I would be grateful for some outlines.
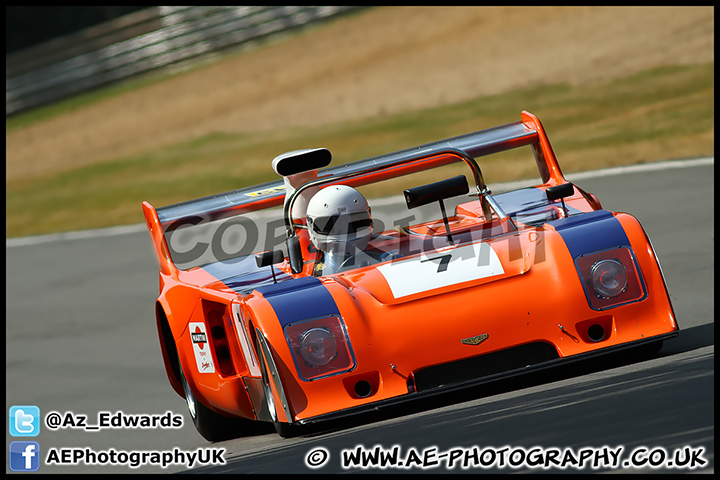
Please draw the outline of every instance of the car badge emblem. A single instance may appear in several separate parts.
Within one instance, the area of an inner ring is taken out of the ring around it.
[[[472,337],[465,338],[460,340],[462,344],[469,345],[477,345],[481,343],[487,339],[489,335],[486,333]]]

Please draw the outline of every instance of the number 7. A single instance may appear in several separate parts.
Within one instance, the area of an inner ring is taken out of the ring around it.
[[[429,261],[440,260],[437,271],[439,273],[446,271],[449,263],[452,258],[452,254],[447,254],[437,257],[433,258],[429,258],[421,261],[423,263]]]

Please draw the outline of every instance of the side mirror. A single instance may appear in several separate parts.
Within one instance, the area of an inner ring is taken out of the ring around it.
[[[449,224],[443,200],[449,198],[469,193],[469,189],[466,177],[463,174],[455,177],[437,182],[404,190],[404,196],[409,209],[424,205],[436,201],[440,202],[439,203],[446,230],[447,237],[450,244],[454,244],[450,233]]]
[[[413,208],[437,201],[469,193],[469,189],[466,177],[463,174],[455,177],[437,182],[404,190],[404,195],[408,209]]]
[[[546,193],[548,200],[552,202],[553,201],[559,199],[563,199],[570,196],[574,195],[574,187],[572,183],[563,184],[547,188]]]
[[[545,192],[548,199],[548,201],[552,202],[560,198],[562,204],[563,210],[566,218],[568,214],[567,208],[564,201],[564,198],[574,195],[574,187],[572,183],[563,184],[547,188]]]
[[[255,255],[256,263],[259,268],[270,266],[273,278],[273,283],[277,283],[277,281],[274,269],[272,266],[275,264],[280,263],[284,260],[284,256],[282,250],[275,250],[269,251],[260,252]]]
[[[303,268],[303,263],[302,252],[299,238],[296,234],[287,238],[286,239],[286,244],[288,251],[288,256],[291,269],[292,273],[297,274],[301,272]]]

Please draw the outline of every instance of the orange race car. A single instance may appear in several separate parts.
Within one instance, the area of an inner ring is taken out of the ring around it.
[[[591,356],[643,345],[657,346],[679,332],[659,264],[644,229],[632,215],[604,210],[595,196],[568,182],[563,176],[539,119],[524,111],[520,121],[330,168],[331,152],[321,148],[289,152],[273,159],[277,181],[159,208],[144,202],[143,209],[159,266],[160,292],[155,308],[161,350],[171,387],[185,399],[198,432],[211,442],[241,434],[251,421],[273,422],[280,435],[295,434],[297,426],[348,415]],[[384,228],[359,189],[379,182],[453,164],[467,173],[403,189],[404,203],[394,228]],[[531,151],[541,176],[538,185],[492,195],[475,159],[522,147]],[[432,220],[412,222],[420,207],[435,213]],[[461,200],[452,210],[445,203]]]

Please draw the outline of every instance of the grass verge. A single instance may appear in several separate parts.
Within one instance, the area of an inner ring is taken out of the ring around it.
[[[269,164],[276,155],[293,149],[324,146],[334,153],[333,165],[344,163],[518,120],[523,109],[538,115],[545,127],[564,173],[675,158],[690,158],[714,154],[714,63],[703,65],[659,68],[603,84],[574,87],[563,85],[544,85],[432,109],[314,128],[293,129],[250,135],[215,134],[166,148],[51,175],[6,182],[6,238],[137,223],[143,222],[140,205],[143,200],[161,206],[276,179]],[[514,180],[533,176],[521,164],[521,156],[509,155],[499,162],[489,156],[480,163],[488,183]],[[376,191],[377,195],[399,193]]]

